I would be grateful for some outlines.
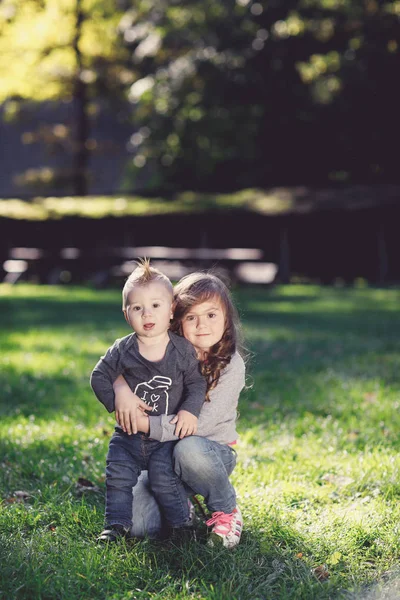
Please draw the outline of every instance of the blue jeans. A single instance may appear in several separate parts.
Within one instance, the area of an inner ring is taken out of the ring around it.
[[[141,471],[148,468],[149,461],[153,453],[157,454],[159,464],[164,464],[166,469],[170,469],[172,462],[172,452],[176,442],[160,442],[150,439],[145,435],[140,433],[132,435],[127,434],[117,427],[110,441],[106,463],[106,504],[105,521],[108,526],[119,524],[130,529],[132,525],[132,488],[136,486]],[[179,506],[180,496],[176,496],[175,501]]]
[[[229,446],[217,443],[206,438],[197,436],[190,436],[178,442],[173,449],[173,464],[168,464],[158,452],[153,453],[149,462],[149,479],[151,488],[165,518],[169,526],[180,527],[187,523],[189,516],[189,510],[187,500],[187,495],[198,494],[203,496],[209,510],[213,512],[220,511],[231,514],[236,505],[236,497],[234,489],[228,478],[236,464],[236,452]]]

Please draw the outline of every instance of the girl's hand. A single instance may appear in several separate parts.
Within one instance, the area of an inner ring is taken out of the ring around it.
[[[116,420],[125,433],[132,434],[136,434],[138,430],[137,427],[137,413],[138,409],[142,411],[149,410],[149,406],[136,395],[132,391],[127,384],[123,377],[119,376],[113,385],[115,396],[115,408]]]
[[[180,410],[174,418],[169,423],[175,424],[176,422],[175,435],[181,439],[187,436],[194,435],[197,431],[197,424],[198,418],[191,413],[185,410]]]

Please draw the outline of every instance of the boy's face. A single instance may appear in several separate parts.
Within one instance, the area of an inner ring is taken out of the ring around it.
[[[160,282],[152,282],[148,284],[140,286],[134,286],[130,292],[128,298],[128,305],[124,312],[127,321],[139,337],[152,338],[162,334],[168,330],[172,316],[172,296],[169,292],[164,284]]]

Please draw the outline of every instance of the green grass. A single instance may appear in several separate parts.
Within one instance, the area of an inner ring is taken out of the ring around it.
[[[308,286],[239,290],[236,295],[249,345],[254,354],[249,366],[249,388],[240,401],[239,463],[232,476],[246,523],[242,542],[234,552],[208,548],[204,543],[190,543],[181,548],[165,543],[132,541],[119,543],[108,549],[94,544],[103,522],[104,460],[113,420],[92,395],[88,381],[90,372],[99,355],[117,337],[128,333],[120,311],[120,293],[68,287],[1,286],[0,291],[0,466],[0,599],[108,599],[113,600],[186,598],[220,600],[332,599],[371,600],[400,597],[400,586],[397,566],[400,556],[400,438],[400,345],[399,290],[333,289]],[[81,496],[75,485],[79,477],[86,477],[101,489]],[[16,492],[25,491],[29,496],[21,499]]]

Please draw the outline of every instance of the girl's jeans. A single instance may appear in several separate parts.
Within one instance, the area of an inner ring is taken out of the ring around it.
[[[228,479],[236,464],[236,453],[230,446],[217,443],[206,438],[197,436],[190,436],[178,442],[173,449],[173,460],[169,463],[165,458],[166,452],[157,451],[152,453],[149,463],[149,475],[150,485],[155,497],[168,524],[173,527],[180,527],[185,525],[189,518],[189,510],[187,500],[187,495],[198,494],[203,496],[209,510],[213,512],[219,511],[231,514],[236,505],[235,490]]]
[[[140,433],[132,435],[125,434],[118,426],[110,441],[106,465],[106,508],[105,521],[108,526],[119,524],[130,529],[132,525],[132,488],[136,486],[141,471],[148,468],[150,458],[153,454],[157,455],[157,463],[166,471],[172,471],[172,452],[176,442],[160,442],[150,439],[145,435]],[[174,497],[175,505],[179,508],[183,501],[187,505],[187,498],[182,484],[170,490],[170,498]]]

